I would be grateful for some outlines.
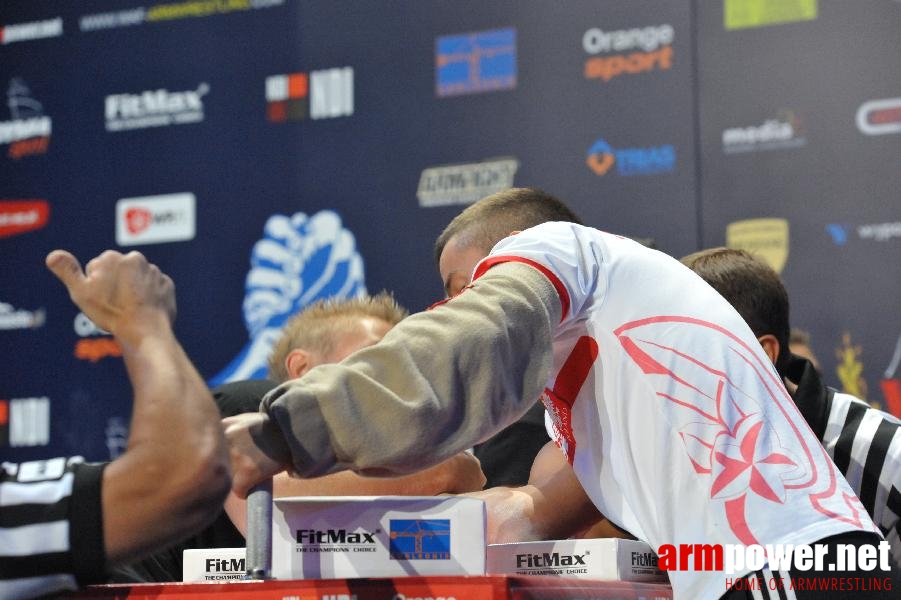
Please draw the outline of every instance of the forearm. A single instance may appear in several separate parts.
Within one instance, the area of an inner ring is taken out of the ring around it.
[[[137,555],[156,545],[186,536],[212,518],[227,492],[229,480],[228,461],[217,410],[204,382],[178,344],[167,323],[159,323],[142,331],[116,332],[134,391],[134,400],[131,428],[127,452],[107,467],[103,485],[104,527],[109,561],[114,562]]]
[[[393,477],[377,477],[360,475],[351,471],[343,471],[320,477],[303,479],[280,475],[274,478],[274,496],[334,496],[387,495],[428,496],[481,489],[470,483],[474,478],[469,474],[462,472],[459,459],[455,456],[427,469],[406,475]]]
[[[525,265],[507,264],[495,267],[474,286],[444,306],[406,318],[378,344],[360,352],[340,364],[317,367],[302,378],[282,385],[264,400],[264,408],[290,446],[294,470],[301,476],[320,475],[340,468],[398,474],[435,464],[491,435],[518,418],[531,406],[545,385],[551,361],[551,330],[560,318],[560,302],[550,282],[537,271]]]
[[[79,261],[66,250],[53,250],[44,260],[48,268],[66,287],[73,302],[99,327],[111,332],[120,345],[134,392],[132,425],[127,451],[107,466],[102,475],[100,501],[103,518],[103,541],[109,563],[125,560],[189,534],[214,517],[226,494],[230,478],[228,457],[216,409],[207,388],[177,342],[171,327],[176,311],[173,281],[136,251],[123,255],[109,249],[87,263],[83,271]]]
[[[290,477],[284,472],[273,477],[273,497],[302,496],[381,496],[392,495],[415,496],[432,496],[447,493],[460,493],[480,490],[484,484],[484,478],[477,459],[468,452],[464,452],[423,471],[400,477],[365,477],[350,471],[344,471],[320,477],[304,479]],[[246,535],[246,501],[231,493],[225,503],[226,511],[235,526],[242,534]]]
[[[474,454],[479,458],[486,477],[488,487],[503,486],[519,486],[528,482],[531,467],[537,454],[549,440],[544,424],[544,408],[541,402],[537,401],[522,418],[474,448]]]
[[[518,487],[497,487],[464,495],[485,501],[487,514],[487,531],[488,543],[504,543],[553,539],[565,539],[587,529],[603,517],[584,494],[568,495],[532,485]]]
[[[484,500],[487,508],[489,543],[500,543],[567,538],[590,527],[603,517],[587,496],[578,479],[560,450],[552,442],[548,442],[536,456],[527,485],[515,488],[498,487],[466,495]]]

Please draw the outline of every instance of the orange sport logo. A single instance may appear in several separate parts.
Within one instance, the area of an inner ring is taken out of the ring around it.
[[[586,60],[584,67],[584,78],[589,79],[600,79],[607,82],[621,75],[630,75],[649,72],[656,70],[669,70],[673,63],[673,51],[674,29],[669,23],[653,26],[611,31],[607,32],[599,28],[588,29],[583,35],[582,42],[583,48],[591,57]]]
[[[105,331],[96,326],[84,313],[79,312],[74,321],[74,331],[80,338],[76,343],[73,354],[75,358],[95,363],[107,357],[122,357],[122,351],[118,342]]]

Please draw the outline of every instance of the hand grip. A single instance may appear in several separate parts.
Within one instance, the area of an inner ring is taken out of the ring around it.
[[[272,480],[270,479],[253,487],[247,499],[247,521],[246,556],[245,560],[246,568],[245,579],[263,580],[271,578],[272,550]]]

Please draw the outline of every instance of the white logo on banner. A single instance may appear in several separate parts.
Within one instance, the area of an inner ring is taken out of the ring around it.
[[[201,122],[204,118],[203,98],[210,90],[208,83],[201,83],[196,89],[177,92],[171,92],[165,89],[147,90],[137,94],[118,94],[107,96],[105,102],[106,130],[117,131],[184,124]]]
[[[195,237],[196,201],[193,193],[176,193],[172,194],[142,197],[125,198],[118,201],[116,207],[116,240],[118,245],[125,246],[191,240]]]
[[[61,16],[55,18],[39,21],[7,25],[0,29],[0,43],[5,45],[12,43],[61,36],[63,32],[63,20]]]
[[[512,187],[519,162],[514,158],[502,158],[475,163],[450,165],[425,168],[421,175],[416,196],[421,207],[430,207],[472,203],[486,196]]]
[[[27,398],[11,399],[9,403],[9,445],[15,447],[48,445],[50,436],[50,402],[48,397],[37,397],[35,398]]]
[[[21,309],[16,309],[10,304],[4,302],[0,302],[0,330],[12,330],[38,328],[44,325],[46,318],[46,311],[42,308],[32,311]]]
[[[856,121],[858,129],[863,133],[870,136],[897,133],[901,133],[901,98],[884,99],[867,101],[860,106],[856,114]]]
[[[806,139],[803,135],[800,118],[791,111],[782,111],[778,118],[768,118],[760,125],[726,128],[722,133],[722,143],[723,151],[728,154],[766,150],[796,148],[806,144]]]

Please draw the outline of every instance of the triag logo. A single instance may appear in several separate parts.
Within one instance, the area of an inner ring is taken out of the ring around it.
[[[390,544],[389,551],[391,560],[446,560],[451,558],[450,545],[450,519],[423,520],[415,519],[391,519],[390,524]]]
[[[516,560],[517,568],[535,568],[558,567],[566,567],[578,565],[586,565],[585,558],[586,554],[562,554],[555,552],[551,553],[534,554],[530,553],[516,555]]]
[[[375,544],[375,533],[365,532],[349,532],[345,529],[330,529],[326,530],[304,529],[296,530],[296,542],[299,544],[319,544],[323,545],[334,544]]]
[[[515,88],[517,81],[516,46],[516,28],[504,28],[492,30],[439,37],[436,41],[436,95],[440,97],[502,90]]]
[[[674,145],[663,145],[654,147],[614,149],[604,139],[598,139],[589,149],[586,161],[587,166],[598,176],[605,176],[615,165],[617,174],[624,176],[649,175],[674,171],[676,158]]]

